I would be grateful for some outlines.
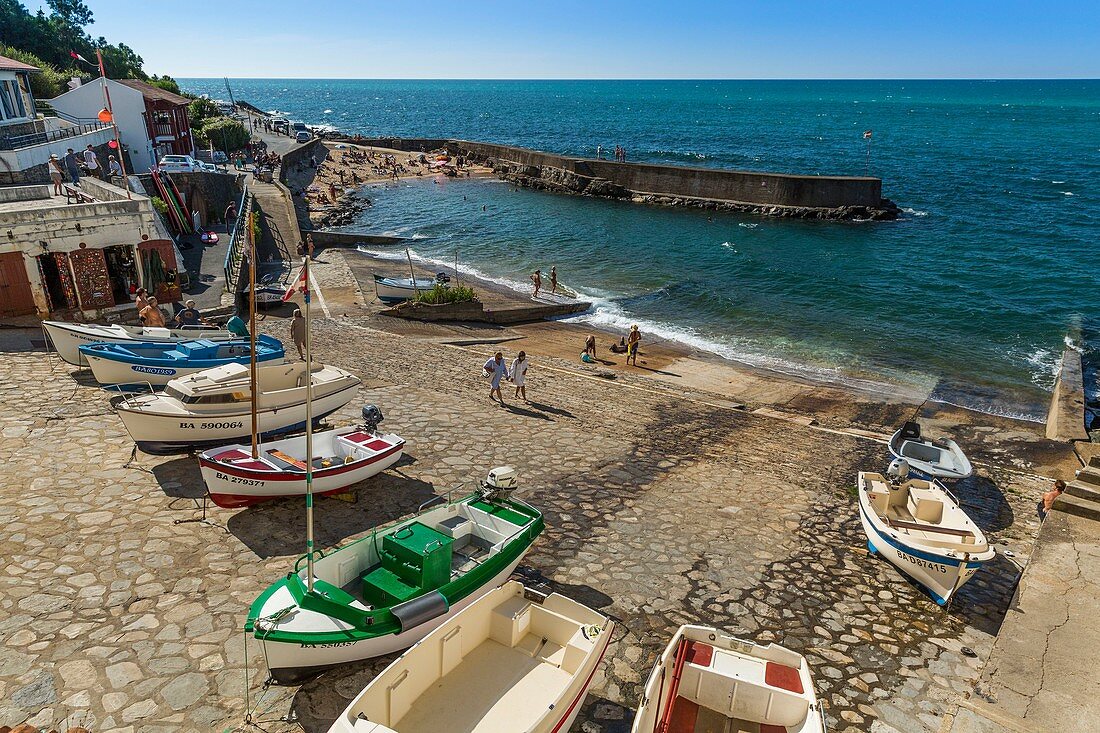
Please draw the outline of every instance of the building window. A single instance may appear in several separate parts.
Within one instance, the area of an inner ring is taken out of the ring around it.
[[[12,119],[22,115],[16,115],[16,104],[15,100],[18,96],[18,91],[14,88],[14,82],[8,80],[4,80],[0,82],[0,105],[4,119]]]

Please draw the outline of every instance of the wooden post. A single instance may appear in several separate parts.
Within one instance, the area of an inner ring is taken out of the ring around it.
[[[416,297],[419,297],[419,292],[416,279],[410,252],[408,248],[406,248],[406,253],[410,269],[410,273],[411,283]]]
[[[253,236],[252,217],[255,213],[250,209],[246,223],[249,246],[249,280],[250,293],[249,297],[250,313],[249,325],[250,345],[250,385],[251,407],[252,458],[256,459],[259,455],[258,416],[258,399],[256,337],[256,244]]]
[[[96,51],[101,75],[101,80],[105,101],[105,106],[111,117],[111,122],[115,136],[116,148],[120,167],[128,200],[132,200],[125,164],[118,126],[113,116],[113,111],[105,72],[105,68],[101,52],[98,48]]]

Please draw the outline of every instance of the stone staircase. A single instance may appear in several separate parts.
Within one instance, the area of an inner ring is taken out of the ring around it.
[[[1096,520],[1100,520],[1100,456],[1092,456],[1085,467],[1078,471],[1076,478],[1068,483],[1065,492],[1054,502],[1053,509],[1071,514]]]

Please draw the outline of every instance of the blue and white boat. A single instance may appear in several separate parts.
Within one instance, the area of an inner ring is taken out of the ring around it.
[[[922,478],[956,480],[966,478],[973,474],[972,464],[962,450],[954,440],[948,438],[932,439],[923,436],[919,423],[910,421],[904,424],[902,428],[895,432],[889,442],[890,453],[896,459],[903,459],[917,476]]]
[[[960,507],[954,496],[939,482],[908,478],[908,466],[902,461],[894,461],[888,478],[879,473],[858,472],[858,497],[861,522],[868,538],[868,548],[871,553],[881,555],[924,588],[939,605],[946,605],[955,594],[995,553],[980,529]]]
[[[90,367],[97,382],[108,385],[138,385],[163,386],[173,379],[207,369],[233,363],[248,365],[250,358],[250,343],[248,339],[214,342],[206,338],[177,342],[98,343],[79,346],[79,351]],[[258,335],[256,339],[257,361],[277,363],[284,359],[284,347],[280,341],[268,335]]]

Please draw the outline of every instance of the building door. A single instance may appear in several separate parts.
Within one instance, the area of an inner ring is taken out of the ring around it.
[[[131,293],[136,290],[138,280],[135,259],[135,248],[130,245],[117,245],[104,248],[104,252],[107,270],[111,285],[112,295],[116,304],[132,301]]]
[[[45,287],[50,313],[66,310],[76,310],[78,306],[76,294],[73,284],[67,255],[63,253],[48,253],[36,257],[41,278]]]
[[[181,299],[182,295],[174,250],[171,240],[150,240],[141,242],[138,246],[142,271],[142,283],[162,304],[167,305]]]
[[[16,316],[32,314],[37,311],[34,301],[31,286],[26,273],[22,252],[0,254],[0,316]]]

